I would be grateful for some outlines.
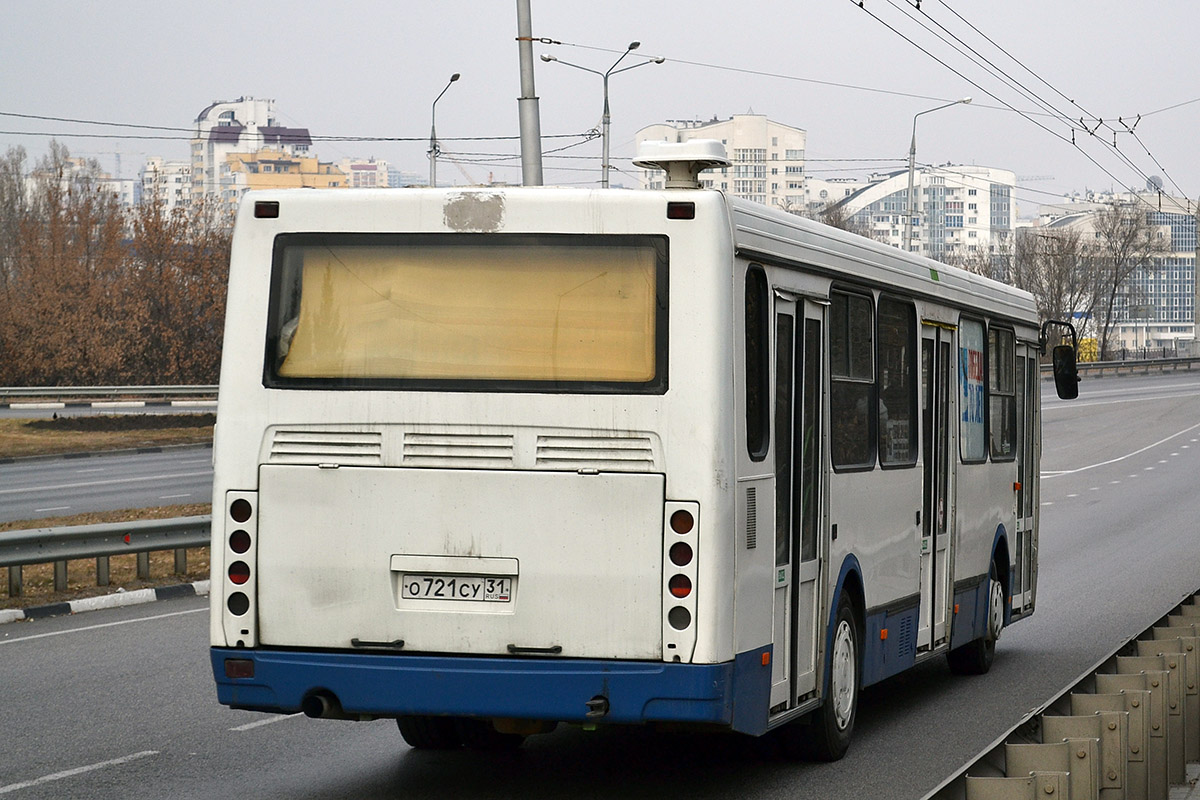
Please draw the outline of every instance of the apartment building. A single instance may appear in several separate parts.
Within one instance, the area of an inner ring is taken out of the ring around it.
[[[806,131],[769,120],[766,116],[749,112],[721,120],[715,117],[710,121],[678,120],[648,126],[638,131],[634,138],[638,145],[645,141],[684,142],[697,139],[721,140],[732,163],[728,168],[708,170],[701,175],[702,186],[723,190],[729,195],[799,213],[804,210],[804,196]],[[639,176],[640,185],[645,188],[662,188],[664,177],[662,171],[642,170]]]

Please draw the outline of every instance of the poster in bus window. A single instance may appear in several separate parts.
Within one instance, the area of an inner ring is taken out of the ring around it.
[[[964,320],[960,329],[960,428],[962,440],[962,456],[964,460],[981,460],[985,458],[985,450],[984,335],[982,323]]]

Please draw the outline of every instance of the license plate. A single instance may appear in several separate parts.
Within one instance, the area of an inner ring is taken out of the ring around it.
[[[423,574],[406,574],[402,576],[401,599],[476,601],[495,602],[510,602],[512,592],[512,577]]]

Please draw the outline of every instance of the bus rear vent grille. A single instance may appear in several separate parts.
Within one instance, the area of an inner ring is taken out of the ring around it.
[[[900,620],[899,627],[899,639],[897,643],[898,657],[904,658],[914,654],[913,616],[905,616]]]
[[[511,467],[514,460],[514,436],[507,434],[463,434],[447,432],[425,433],[406,432],[404,436],[403,457],[402,462],[403,466],[424,467]]]
[[[377,432],[296,431],[276,430],[273,437],[269,459],[269,463],[312,465],[327,463],[350,465],[382,465],[382,435]]]
[[[627,470],[631,468],[652,469],[655,462],[651,439],[645,436],[592,436],[575,434],[571,435],[541,435],[537,437],[536,452],[537,467],[571,469],[591,468]]]
[[[755,549],[757,544],[757,514],[756,491],[756,487],[747,487],[746,492],[746,549]]]

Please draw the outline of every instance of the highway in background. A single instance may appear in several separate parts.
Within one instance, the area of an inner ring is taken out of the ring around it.
[[[211,502],[212,472],[212,449],[204,446],[165,447],[156,452],[138,452],[72,457],[18,459],[0,466],[0,522],[30,520],[92,512]]]
[[[5,686],[5,745],[0,750],[0,796],[18,798],[121,797],[388,798],[572,798],[685,796],[691,798],[920,798],[1038,705],[1200,586],[1200,490],[1200,381],[1186,376],[1087,380],[1077,402],[1045,401],[1040,573],[1037,614],[1004,632],[991,673],[975,678],[954,677],[939,659],[864,692],[854,744],[845,760],[829,765],[788,762],[763,742],[740,737],[643,730],[560,731],[531,739],[515,755],[410,751],[388,719],[363,724],[230,711],[217,705],[207,658],[207,609],[202,598],[0,626],[0,685]]]

